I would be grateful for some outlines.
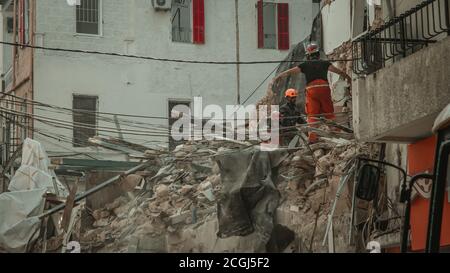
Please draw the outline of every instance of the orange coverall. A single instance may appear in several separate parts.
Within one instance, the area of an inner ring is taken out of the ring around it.
[[[334,120],[336,117],[334,113],[334,105],[331,96],[331,90],[327,81],[320,79],[311,82],[307,85],[306,90],[306,99],[305,110],[308,117],[307,121],[310,127],[319,127],[315,123],[319,122],[318,117],[323,117],[330,120]],[[317,142],[318,138],[317,133],[309,132],[309,141],[313,143]]]

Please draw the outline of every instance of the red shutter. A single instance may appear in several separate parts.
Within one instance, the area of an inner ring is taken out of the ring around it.
[[[263,1],[261,0],[259,0],[257,4],[257,14],[258,32],[258,48],[264,48],[264,28],[263,9]]]
[[[281,50],[289,50],[290,45],[289,34],[289,8],[288,3],[279,3],[278,6],[278,49]]]
[[[18,24],[19,28],[19,42],[20,44],[24,44],[25,40],[25,15],[24,0],[19,0],[19,17],[18,15],[19,20]]]
[[[194,27],[193,36],[193,40],[195,44],[204,44],[205,42],[205,23],[204,4],[204,0],[193,0],[193,14],[194,12],[193,21],[193,29]]]

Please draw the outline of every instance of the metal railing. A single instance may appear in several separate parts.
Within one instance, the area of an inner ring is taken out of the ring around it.
[[[8,111],[0,110],[0,139],[1,151],[2,153],[0,162],[2,165],[7,164],[11,157],[21,145],[24,139],[30,135],[32,122],[29,117],[22,117],[19,115],[12,113]],[[13,102],[7,102],[0,98],[0,103],[3,108],[19,111],[26,113],[28,108],[29,104],[23,101],[17,100]]]
[[[3,78],[3,79],[5,82],[5,90],[7,90],[10,85],[13,81],[13,67],[11,66],[4,75]]]
[[[373,73],[389,64],[397,61],[410,55],[439,40],[440,36],[445,37],[450,34],[449,4],[449,0],[426,0],[410,10],[391,20],[380,27],[367,33],[353,41],[352,52],[355,60],[353,64],[353,72],[359,75],[367,75]]]

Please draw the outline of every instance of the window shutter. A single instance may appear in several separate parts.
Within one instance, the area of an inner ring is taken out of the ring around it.
[[[279,50],[289,50],[290,45],[289,32],[289,8],[288,3],[279,3],[278,6],[278,46]]]
[[[18,15],[19,20],[18,24],[19,28],[19,42],[20,44],[24,44],[25,40],[25,31],[24,27],[25,23],[25,15],[24,0],[19,0],[19,17]]]
[[[204,4],[204,0],[193,0],[193,14],[194,12],[193,25],[194,29],[193,34],[193,40],[195,44],[204,44],[205,42],[205,23]]]
[[[261,0],[259,0],[257,4],[257,14],[258,32],[258,48],[264,48],[264,29],[263,10],[263,1]]]
[[[89,138],[94,137],[97,133],[96,126],[97,128],[97,117],[96,115],[98,98],[96,97],[79,95],[74,95],[73,100],[73,117],[74,126],[73,127],[73,141],[75,147],[85,147],[89,146]],[[87,112],[81,112],[83,111],[89,111]]]

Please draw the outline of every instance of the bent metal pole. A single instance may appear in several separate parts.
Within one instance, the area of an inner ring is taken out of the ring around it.
[[[110,185],[118,180],[122,177],[136,172],[146,167],[149,163],[150,162],[145,162],[121,174],[109,179],[101,184],[96,186],[81,194],[76,196],[74,200],[74,204],[78,203],[78,202],[87,197],[93,194]],[[67,204],[63,203],[45,212],[38,217],[41,219],[57,212],[64,209],[66,205]]]

